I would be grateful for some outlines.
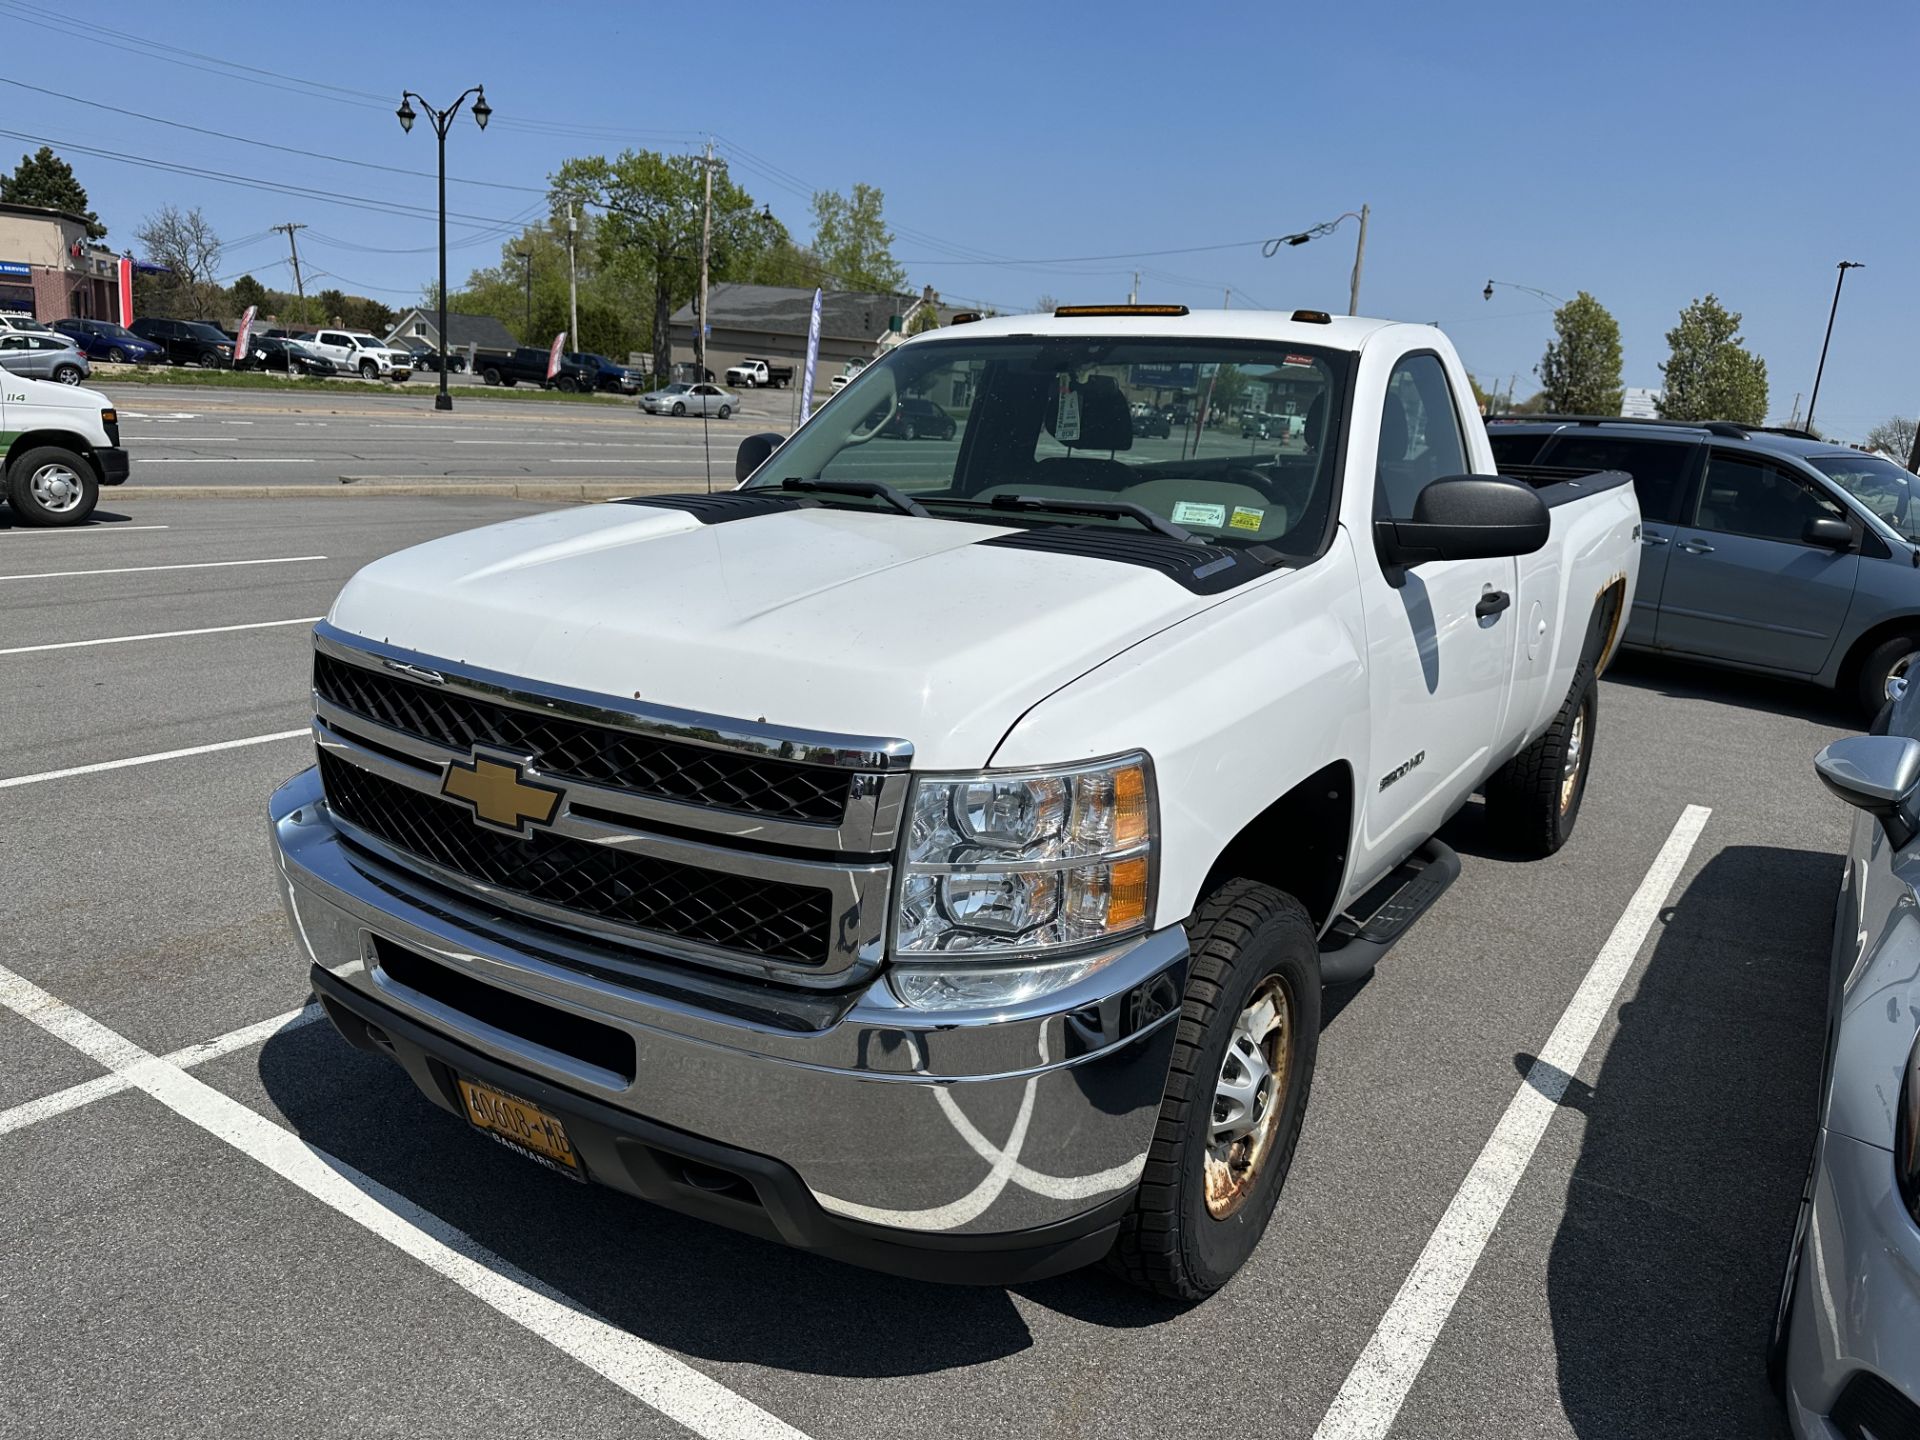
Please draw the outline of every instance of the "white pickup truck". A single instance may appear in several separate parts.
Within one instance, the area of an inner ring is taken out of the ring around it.
[[[412,352],[388,346],[372,335],[338,329],[322,329],[304,338],[304,342],[335,364],[343,374],[356,374],[367,381],[382,377],[404,382],[411,373],[414,361]]]
[[[0,372],[0,478],[13,523],[30,526],[66,526],[82,524],[96,508],[100,487],[124,484],[130,473],[129,457],[120,442],[117,412],[106,395],[90,389]]]
[[[1362,319],[1111,307],[957,325],[905,341],[790,437],[752,436],[741,446],[739,490],[570,508],[443,539],[375,561],[348,583],[315,633],[313,693],[318,760],[269,804],[284,896],[314,989],[348,1040],[396,1058],[436,1103],[533,1161],[753,1233],[898,1273],[1005,1284],[1108,1258],[1141,1286],[1192,1299],[1222,1286],[1258,1243],[1290,1166],[1314,1067],[1324,985],[1359,981],[1458,870],[1436,831],[1481,792],[1488,826],[1516,851],[1550,853],[1573,831],[1594,751],[1597,687],[1636,583],[1639,512],[1626,475],[1531,471],[1499,478],[1465,373],[1438,329]],[[1244,439],[1230,416],[1290,403],[1306,420],[1299,436]],[[951,437],[904,441],[895,423],[908,400],[952,415]],[[1138,403],[1188,416],[1169,435],[1135,436],[1131,414]]]

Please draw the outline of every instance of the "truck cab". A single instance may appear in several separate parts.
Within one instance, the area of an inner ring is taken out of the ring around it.
[[[123,484],[131,473],[128,458],[120,443],[117,412],[105,395],[87,388],[0,372],[0,479],[13,523],[38,527],[80,525],[90,516],[98,501],[100,487]]]
[[[995,1284],[1110,1258],[1141,1287],[1191,1301],[1223,1286],[1251,1253],[1280,1197],[1308,1101],[1326,985],[1362,979],[1459,870],[1436,831],[1478,791],[1503,844],[1544,855],[1570,840],[1590,773],[1599,687],[1635,585],[1639,511],[1624,473],[1499,476],[1453,347],[1432,327],[1323,315],[1106,307],[956,325],[909,339],[867,368],[796,433],[744,440],[735,491],[571,508],[429,543],[373,562],[348,584],[315,634],[316,764],[270,800],[282,885],[309,979],[347,1040],[398,1060],[436,1103],[537,1162],[800,1247],[901,1273]],[[1241,436],[1224,416],[1291,403],[1304,418],[1300,437]],[[930,409],[948,421],[933,438],[904,439],[900,417]],[[1160,434],[1135,430],[1138,408],[1190,417]]]

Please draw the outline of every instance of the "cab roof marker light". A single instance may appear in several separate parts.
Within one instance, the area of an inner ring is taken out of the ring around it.
[[[1300,309],[1292,312],[1291,319],[1297,323],[1330,324],[1332,318],[1328,312],[1313,310]]]
[[[1053,312],[1055,318],[1119,317],[1184,317],[1190,313],[1187,306],[1175,304],[1113,304],[1109,305],[1070,305],[1056,306]]]

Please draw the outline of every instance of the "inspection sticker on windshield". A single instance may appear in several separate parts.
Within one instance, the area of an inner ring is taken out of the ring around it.
[[[1312,357],[1304,355],[1292,354],[1286,354],[1283,359],[1283,366],[1292,367],[1312,367],[1315,363]]]
[[[1173,504],[1171,518],[1177,525],[1197,525],[1219,528],[1226,524],[1226,506],[1222,504],[1210,504],[1182,501]]]
[[[1233,509],[1229,524],[1230,528],[1253,531],[1259,530],[1263,522],[1264,510],[1260,508],[1238,506]]]
[[[1054,438],[1064,444],[1072,444],[1080,438],[1080,399],[1078,393],[1073,390],[1070,376],[1061,374],[1058,383],[1057,417],[1054,432]]]

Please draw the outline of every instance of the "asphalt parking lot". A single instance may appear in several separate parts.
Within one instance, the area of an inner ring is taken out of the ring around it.
[[[1813,1127],[1830,922],[1849,816],[1813,780],[1810,757],[1852,721],[1818,694],[1628,658],[1603,683],[1593,770],[1578,833],[1552,860],[1520,863],[1489,847],[1473,808],[1447,830],[1463,875],[1365,985],[1332,994],[1305,1133],[1272,1231],[1241,1277],[1201,1307],[1169,1309],[1094,1272],[1011,1289],[940,1289],[848,1269],[557,1179],[477,1137],[423,1099],[398,1068],[350,1048],[314,1017],[274,890],[263,816],[270,789],[307,762],[308,627],[354,568],[402,545],[540,508],[491,498],[167,502],[127,490],[77,531],[0,529],[0,1147],[0,1435],[317,1434],[651,1436],[1024,1436],[1769,1437],[1786,1433],[1761,1371],[1763,1347]],[[160,403],[117,396],[145,466],[194,446],[348,461],[347,427],[300,453],[223,432],[296,426],[182,392]],[[466,426],[517,442],[535,424],[594,445],[598,426],[672,423],[562,416],[557,409]],[[172,434],[163,410],[224,422],[217,442]],[[534,448],[480,462],[531,466]]]

